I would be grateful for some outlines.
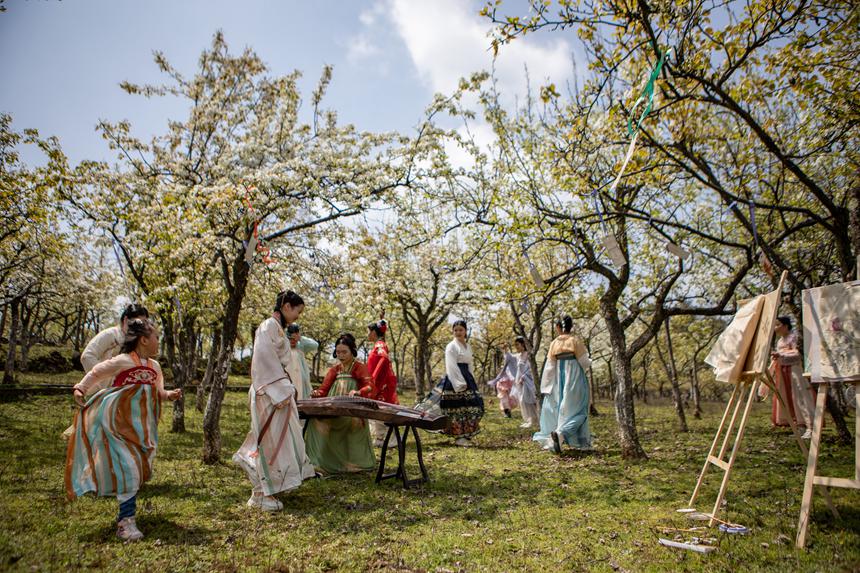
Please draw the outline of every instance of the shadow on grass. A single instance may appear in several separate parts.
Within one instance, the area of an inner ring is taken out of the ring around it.
[[[139,513],[136,518],[137,527],[144,533],[145,539],[158,539],[162,544],[175,545],[208,545],[217,533],[213,530],[197,527],[188,527],[172,520],[162,514],[143,515]],[[97,526],[87,530],[82,530],[77,540],[86,543],[105,543],[110,542],[123,543],[116,536],[116,523],[112,520],[106,524]]]

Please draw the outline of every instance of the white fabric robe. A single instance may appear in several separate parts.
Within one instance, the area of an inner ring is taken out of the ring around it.
[[[249,403],[251,414],[251,428],[239,450],[233,455],[233,460],[245,470],[253,486],[254,491],[270,495],[297,488],[303,480],[315,476],[314,468],[307,457],[295,400],[296,390],[287,373],[291,366],[290,345],[282,328],[273,317],[262,322],[256,333],[251,369],[252,384],[249,390]],[[258,448],[260,433],[270,416],[272,420]],[[274,406],[286,401],[286,406],[279,409]]]
[[[455,339],[448,343],[446,347],[445,354],[446,375],[448,376],[453,388],[457,392],[461,392],[467,390],[467,383],[460,370],[457,364],[466,362],[469,366],[469,371],[473,373],[473,354],[470,346],[467,342],[465,345],[460,343]]]
[[[124,339],[124,335],[120,326],[116,326],[100,331],[97,335],[90,340],[81,355],[81,362],[85,372],[91,371],[95,365],[99,363],[119,355],[121,346]]]

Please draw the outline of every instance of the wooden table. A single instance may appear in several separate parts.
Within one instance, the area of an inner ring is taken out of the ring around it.
[[[423,458],[421,441],[417,429],[436,431],[444,429],[448,424],[448,418],[444,416],[437,416],[414,409],[360,397],[336,396],[296,401],[300,418],[307,420],[311,418],[355,417],[381,421],[389,428],[383,442],[379,465],[375,480],[376,484],[388,479],[400,479],[404,488],[428,482],[429,477]],[[414,438],[421,477],[410,480],[407,475],[405,465],[407,439],[410,431]],[[395,472],[385,473],[389,442],[393,435],[395,439],[398,456],[398,465]]]

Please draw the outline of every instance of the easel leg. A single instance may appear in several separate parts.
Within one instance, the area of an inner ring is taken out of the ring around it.
[[[789,415],[789,423],[794,435],[796,441],[804,459],[808,459],[808,450],[797,427],[795,419]],[[788,406],[783,397],[777,390],[776,385],[769,373],[766,373],[766,382],[774,393],[776,399],[778,399],[783,409],[787,412],[791,411]],[[826,504],[830,510],[835,519],[839,519],[839,514],[832,502],[827,486],[819,485],[820,490],[824,496]]]
[[[747,421],[750,410],[755,397],[756,389],[758,385],[758,381],[754,380],[750,386],[750,392],[746,402],[743,415],[740,421],[728,465],[725,471],[708,526],[713,527],[726,491],[733,466],[739,449],[741,444]],[[743,392],[742,390],[738,406],[743,400]]]
[[[737,396],[740,385],[736,384],[728,402],[719,426],[707,456],[688,505],[692,507],[697,497],[709,465],[709,458],[714,455],[718,441],[723,430],[728,413],[732,408]]]
[[[854,382],[855,396],[855,480],[860,481],[860,382]]]
[[[817,467],[817,460],[821,435],[823,426],[823,419],[827,393],[827,384],[818,384],[813,434],[811,439],[808,458],[807,469],[797,530],[796,547],[804,548],[812,501],[814,480]]]

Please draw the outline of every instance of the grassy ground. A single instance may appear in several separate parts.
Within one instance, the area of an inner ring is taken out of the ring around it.
[[[68,503],[63,492],[64,447],[59,436],[72,417],[71,398],[53,396],[0,404],[0,570],[235,571],[698,571],[860,571],[860,494],[838,489],[831,492],[843,519],[835,521],[817,496],[806,551],[793,547],[805,464],[788,432],[770,430],[766,405],[757,404],[731,484],[724,517],[752,528],[749,536],[724,536],[715,531],[705,534],[719,539],[719,549],[707,556],[658,546],[659,526],[685,528],[705,524],[688,520],[674,509],[685,506],[722,411],[720,404],[708,405],[702,421],[692,420],[690,434],[676,433],[670,406],[638,405],[640,435],[650,460],[625,464],[614,441],[614,421],[609,404],[598,404],[603,415],[592,420],[598,451],[585,455],[566,452],[560,458],[539,450],[516,420],[505,420],[491,401],[474,449],[457,449],[441,436],[422,434],[432,483],[423,488],[405,491],[392,481],[376,486],[368,474],[309,481],[296,491],[280,496],[286,510],[268,515],[244,507],[250,487],[241,471],[229,462],[210,467],[199,463],[201,417],[196,411],[188,411],[188,434],[169,434],[170,415],[164,415],[154,479],[143,487],[138,504],[138,524],[147,537],[140,543],[124,545],[114,538],[115,500],[87,497]],[[248,429],[245,395],[229,392],[223,414],[224,458],[228,460]],[[820,456],[825,471],[845,478],[853,474],[853,448],[837,447],[828,439]],[[712,471],[698,509],[708,510],[718,485],[718,473]],[[410,457],[412,475],[418,471]]]

